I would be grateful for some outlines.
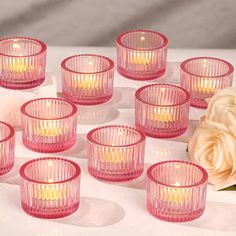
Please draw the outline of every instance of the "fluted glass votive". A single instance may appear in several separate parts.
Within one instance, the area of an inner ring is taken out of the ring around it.
[[[206,99],[210,98],[215,94],[216,90],[221,89],[232,86],[233,76],[234,67],[228,62],[224,60],[216,58],[208,57],[197,57],[188,59],[181,63],[180,70],[180,82],[181,86],[190,92],[191,100],[191,106],[199,108],[207,108],[207,103]]]
[[[87,105],[94,105],[106,102],[112,98],[113,92],[114,68],[114,62],[110,59],[106,57],[98,55],[90,54],[82,54],[69,57],[62,61],[61,65],[62,75],[62,93],[65,98],[78,104]]]
[[[15,135],[14,128],[10,125],[6,123],[0,121],[0,176],[5,174],[7,173],[13,168],[14,164],[15,143]]]
[[[168,39],[163,35],[157,32],[152,31],[148,30],[130,30],[132,31],[125,32],[119,35],[116,40],[117,50],[117,68],[119,73],[124,76],[131,79],[138,80],[149,80],[157,78],[161,76],[165,73],[166,69],[167,51]]]
[[[26,213],[32,216],[40,218],[58,218],[67,216],[73,213],[78,209],[80,200],[80,178],[81,174],[80,167],[74,162],[67,159],[52,157],[46,157],[44,158],[39,158],[25,162],[20,169],[20,179],[21,201],[21,206]]]
[[[153,84],[151,85],[143,86],[136,91],[135,96],[135,120],[136,128],[143,131],[149,136],[159,138],[166,138],[179,136],[185,132],[188,126],[189,118],[189,103],[190,97],[188,92],[184,89],[180,87],[174,85],[166,84]]]
[[[27,89],[32,88],[38,86],[43,83],[45,79],[46,53],[46,44],[39,40],[31,38],[21,37],[12,37],[0,39],[0,86],[12,89]]]
[[[161,220],[172,222],[182,222],[194,220],[203,214],[205,206],[208,176],[206,170],[199,166],[193,163],[181,161],[165,161],[152,165],[147,171],[147,209],[153,216]]]
[[[89,132],[87,136],[88,142],[87,148],[88,166],[89,173],[96,178],[101,180],[110,181],[125,181],[133,179],[139,177],[143,173],[144,165],[145,137],[143,133],[133,128],[125,126],[117,125],[113,125],[109,126],[105,126],[94,129]]]
[[[63,99],[55,98],[42,98],[38,99],[31,100],[22,105],[21,110],[22,136],[23,144],[28,148],[35,151],[40,152],[50,153],[63,151],[69,149],[75,144],[76,140],[77,118],[77,108],[74,104],[67,101]]]

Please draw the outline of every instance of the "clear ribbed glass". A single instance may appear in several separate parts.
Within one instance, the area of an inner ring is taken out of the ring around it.
[[[87,148],[88,164],[88,169],[90,174],[96,178],[101,180],[112,181],[124,181],[136,178],[140,176],[143,172],[144,166],[145,136],[142,132],[141,132],[131,127],[117,125],[105,126],[94,129],[89,132],[87,136],[88,142]]]
[[[113,92],[114,68],[114,62],[110,59],[106,57],[98,55],[90,54],[82,54],[69,57],[62,61],[61,65],[62,77],[62,93],[65,98],[78,104],[87,105],[94,105],[106,102],[112,98]]]
[[[234,67],[228,62],[221,59],[208,57],[197,57],[195,58],[191,58],[181,63],[180,70],[180,82],[181,86],[190,92],[191,100],[191,106],[199,108],[207,108],[207,104],[206,99],[210,98],[215,94],[216,90],[221,89],[232,86],[233,76]]]
[[[31,38],[19,37],[12,37],[8,38],[0,39],[0,86],[12,89],[25,89],[32,88],[38,86],[45,81],[46,52],[46,45],[42,42],[36,39]]]
[[[208,176],[206,170],[199,166],[190,162],[178,161],[165,161],[153,165],[148,169],[147,174],[148,179],[147,184],[147,208],[150,213],[157,218],[165,221],[174,222],[182,222],[194,220],[202,215],[205,208],[207,185]]]
[[[15,143],[15,133],[13,127],[6,123],[0,121],[0,176],[5,174],[7,173],[13,168],[14,164]]]
[[[157,78],[161,76],[165,73],[166,69],[167,51],[168,39],[163,35],[157,32],[152,31],[148,30],[133,30],[131,31],[125,32],[119,35],[116,40],[117,50],[117,68],[119,73],[124,76],[131,79],[138,80],[149,80]]]
[[[166,138],[179,136],[185,132],[188,126],[189,116],[190,97],[188,92],[182,88],[174,85],[166,84],[153,84],[151,85],[143,86],[136,91],[135,96],[135,120],[136,128],[143,131],[149,136],[159,138]]]
[[[23,143],[28,148],[38,152],[43,152],[47,153],[58,152],[63,151],[68,149],[74,145],[76,141],[77,117],[77,107],[73,104],[63,99],[55,98],[41,98],[26,102],[21,108],[22,137]]]
[[[54,157],[45,157],[31,160],[22,165],[20,169],[20,176],[21,204],[22,207],[26,213],[32,216],[42,218],[58,218],[67,216],[75,212],[79,208],[80,194],[80,167],[76,163],[66,159]]]

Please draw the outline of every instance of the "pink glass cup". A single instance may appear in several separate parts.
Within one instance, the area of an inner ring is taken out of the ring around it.
[[[52,157],[45,157],[31,160],[22,165],[20,169],[21,206],[26,213],[32,216],[40,218],[59,218],[67,216],[75,212],[79,208],[80,194],[80,181],[81,171],[79,166],[74,162],[67,159]]]
[[[131,79],[138,80],[149,80],[157,78],[161,76],[165,73],[166,69],[167,51],[168,39],[163,35],[157,32],[152,31],[148,30],[130,30],[132,31],[125,32],[119,35],[116,40],[117,50],[117,68],[119,73],[124,76]]]
[[[190,97],[188,92],[182,88],[174,85],[166,84],[153,84],[151,85],[143,86],[136,91],[135,96],[135,120],[136,128],[146,133],[146,135],[157,138],[167,138],[179,136],[185,132],[188,126],[189,116],[189,103]]]
[[[62,61],[61,65],[62,77],[62,93],[65,98],[78,104],[87,105],[94,105],[106,102],[112,98],[113,92],[114,68],[114,62],[110,59],[106,57],[98,55],[88,54],[82,54],[69,57]]]
[[[221,59],[209,57],[197,57],[188,59],[181,63],[180,70],[180,83],[183,88],[190,92],[191,100],[191,106],[199,108],[207,108],[207,104],[206,100],[213,96],[215,94],[216,90],[221,89],[232,86],[233,76],[234,67],[228,62]]]
[[[0,176],[5,174],[9,172],[12,169],[14,165],[14,161],[15,143],[15,133],[13,127],[8,124],[5,123],[0,121]]]
[[[46,51],[47,47],[44,43],[36,39],[23,37],[12,37],[0,39],[0,86],[5,87],[11,89],[27,89],[32,88],[38,86],[44,82],[45,78],[46,55]]]
[[[88,169],[90,174],[96,178],[101,180],[110,181],[125,181],[133,179],[139,177],[143,173],[144,165],[145,138],[144,134],[136,129],[130,127],[118,125],[112,125],[110,126],[105,126],[94,129],[89,132],[87,136],[88,142],[87,148],[88,164]]]
[[[205,209],[206,196],[208,175],[205,169],[193,163],[181,161],[165,161],[152,165],[147,171],[147,209],[153,216],[161,220],[172,222],[182,222],[194,220],[202,215]]]
[[[74,104],[67,101],[63,99],[55,98],[41,98],[29,101],[22,105],[21,110],[22,136],[23,144],[28,148],[35,151],[40,152],[50,153],[63,151],[69,149],[75,144],[76,140],[77,118],[77,108]]]

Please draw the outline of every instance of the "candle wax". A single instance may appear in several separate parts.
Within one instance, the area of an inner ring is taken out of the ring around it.
[[[28,72],[32,70],[32,66],[30,66],[27,64],[21,59],[13,59],[12,63],[9,66],[9,71],[12,72],[17,73],[21,73]]]
[[[168,122],[173,121],[173,115],[171,114],[170,113],[169,109],[154,109],[154,112],[149,114],[148,117],[150,120],[155,121],[164,122]]]
[[[40,122],[40,127],[36,129],[36,134],[40,136],[41,136],[49,137],[58,136],[62,134],[62,128],[58,127],[58,125],[56,125],[56,122],[50,121],[46,122]]]

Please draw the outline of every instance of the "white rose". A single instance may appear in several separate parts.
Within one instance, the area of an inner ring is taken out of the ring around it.
[[[230,127],[230,128],[222,124],[215,122],[210,121],[206,119],[196,130],[189,143],[189,154],[192,161],[197,163],[207,170],[209,177],[208,181],[215,186],[217,190],[225,188],[236,184],[236,128]]]
[[[225,124],[227,126],[231,126],[236,127],[236,87],[230,87],[225,89],[217,91],[217,93],[210,99],[206,113],[206,119]]]

